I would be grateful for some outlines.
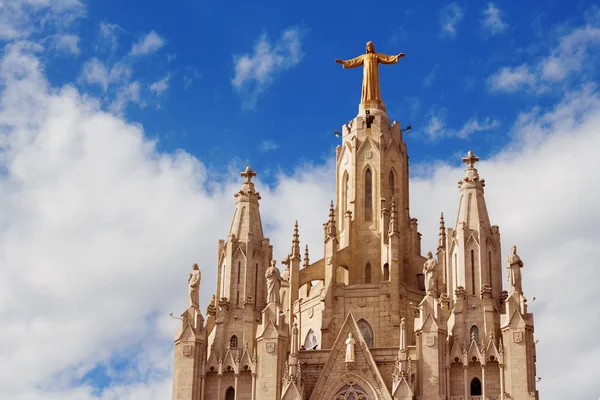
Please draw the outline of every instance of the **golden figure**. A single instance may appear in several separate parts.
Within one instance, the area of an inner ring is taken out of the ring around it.
[[[366,45],[366,54],[363,54],[353,59],[347,60],[343,60],[337,59],[335,63],[342,64],[344,68],[355,68],[364,65],[363,73],[362,92],[361,103],[366,106],[368,102],[376,102],[381,103],[382,101],[380,93],[378,67],[378,64],[394,64],[398,62],[400,58],[406,57],[404,53],[393,56],[382,54],[376,52],[373,44],[370,40]]]

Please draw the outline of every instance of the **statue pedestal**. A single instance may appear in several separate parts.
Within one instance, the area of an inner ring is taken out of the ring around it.
[[[376,116],[377,115],[383,115],[387,116],[386,109],[385,105],[384,105],[383,101],[376,100],[371,100],[364,103],[359,103],[359,116],[366,116],[366,112],[367,108],[370,112],[370,115]]]

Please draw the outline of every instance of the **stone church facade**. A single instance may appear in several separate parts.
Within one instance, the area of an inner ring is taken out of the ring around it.
[[[281,264],[281,276],[273,260],[273,249],[262,228],[259,206],[261,197],[251,179],[257,174],[249,167],[242,173],[243,181],[235,199],[232,222],[226,240],[219,240],[216,289],[203,317],[198,307],[196,279],[190,277],[190,306],[182,315],[175,341],[173,399],[182,400],[315,400],[432,399],[462,400],[537,399],[533,314],[528,312],[521,281],[522,262],[514,249],[504,260],[501,254],[499,226],[490,223],[484,195],[485,184],[474,164],[479,160],[470,152],[463,159],[467,168],[458,186],[456,223],[449,228],[441,215],[437,250],[424,258],[417,219],[411,216],[409,205],[409,161],[401,124],[390,121],[382,99],[365,97],[365,88],[379,82],[368,82],[366,63],[362,99],[357,116],[341,127],[341,143],[336,150],[336,190],[323,231],[324,258],[310,261],[308,246],[301,248],[298,222],[294,228],[290,253]],[[504,269],[509,281],[502,279]]]

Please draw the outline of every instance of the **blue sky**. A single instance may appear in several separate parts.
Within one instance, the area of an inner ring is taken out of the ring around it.
[[[419,218],[424,252],[436,246],[439,212],[444,212],[450,227],[457,211],[457,182],[463,175],[460,159],[471,148],[482,160],[477,166],[486,183],[486,199],[492,223],[500,225],[504,253],[515,243],[524,262],[524,289],[536,318],[539,388],[543,399],[598,398],[600,387],[595,374],[600,347],[595,344],[600,315],[594,307],[598,282],[600,169],[600,100],[599,81],[600,8],[592,1],[456,2],[284,2],[158,2],[55,0],[0,0],[0,324],[0,396],[16,399],[163,399],[171,397],[172,339],[178,322],[167,316],[186,308],[185,281],[194,261],[202,268],[201,305],[203,309],[214,290],[217,241],[226,237],[240,180],[239,173],[249,162],[256,171],[263,223],[278,261],[289,251],[294,220],[299,220],[302,245],[309,244],[313,261],[322,256],[322,226],[335,191],[334,156],[338,141],[332,132],[357,115],[362,75],[361,69],[345,70],[333,60],[361,55],[369,39],[385,54],[407,53],[398,65],[381,66],[381,91],[390,117],[414,128],[405,138],[411,162],[411,215]]]
[[[148,135],[158,137],[160,148],[169,152],[182,147],[219,169],[233,157],[252,163],[260,170],[291,169],[290,154],[295,159],[322,160],[337,142],[331,132],[354,115],[360,93],[361,70],[344,70],[333,61],[337,58],[351,58],[363,52],[366,40],[373,40],[379,51],[394,54],[401,51],[408,55],[399,65],[381,68],[382,92],[391,117],[414,127],[409,137],[411,159],[418,162],[434,159],[456,160],[454,153],[471,147],[485,157],[497,152],[507,141],[506,130],[524,108],[549,105],[561,95],[561,87],[551,88],[542,96],[493,90],[489,79],[501,68],[539,62],[556,45],[565,29],[584,24],[593,2],[528,2],[527,9],[514,2],[500,3],[466,2],[444,6],[445,2],[428,2],[420,5],[391,2],[372,10],[361,2],[295,3],[230,3],[227,14],[220,3],[181,2],[175,7],[165,7],[163,2],[128,3],[107,1],[88,3],[86,15],[75,24],[80,52],[76,57],[56,55],[47,65],[50,82],[66,83],[81,74],[83,66],[95,57],[109,67],[122,63],[134,70],[130,79],[140,83],[141,104],[129,104],[122,110],[127,119],[143,124]],[[236,61],[246,55],[257,65],[268,57],[283,57],[288,59],[263,71],[265,82],[261,83],[252,75],[240,80],[240,87],[234,87]],[[160,43],[144,57],[130,56],[132,46],[150,32],[154,32]],[[476,121],[484,130],[457,139],[457,133],[471,121]],[[166,78],[167,88],[159,94],[153,93],[149,86]],[[79,87],[100,93],[98,84],[86,84],[79,76]],[[260,43],[269,47],[265,54],[257,54],[255,48]],[[281,37],[287,30],[293,38],[286,43]],[[581,76],[570,76],[569,84],[581,80]],[[296,55],[289,53],[292,45],[297,46]]]

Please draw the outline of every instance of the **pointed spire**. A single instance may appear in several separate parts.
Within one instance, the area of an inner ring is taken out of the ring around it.
[[[335,218],[335,210],[333,200],[331,200],[330,205],[329,215],[329,219],[328,221],[325,225],[326,229],[326,239],[327,237],[331,238],[335,238],[337,235],[336,223]]]
[[[293,236],[292,245],[291,256],[300,258],[300,246],[299,235],[298,222],[296,219],[295,223]]]
[[[305,268],[309,266],[309,249],[308,244],[306,244],[305,249],[304,257],[303,262],[303,267]]]
[[[237,240],[246,240],[249,233],[257,240],[262,240],[263,234],[259,210],[258,211],[260,197],[260,193],[255,190],[255,185],[252,179],[258,174],[249,166],[239,175],[245,178],[241,185],[240,190],[234,194],[236,206],[236,211],[233,218],[228,237],[234,235]]]
[[[333,200],[332,199],[330,203],[329,218],[329,222],[335,223],[335,212]]]
[[[440,250],[445,249],[446,241],[446,237],[445,224],[443,212],[442,212],[440,216],[439,239],[438,237],[438,250]]]
[[[389,236],[398,232],[398,221],[396,205],[395,197],[392,197],[391,208],[389,227]]]
[[[470,149],[466,157],[462,157],[462,162],[467,164],[468,166],[465,171],[465,175],[463,180],[459,181],[459,187],[466,182],[480,182],[482,187],[486,186],[485,185],[485,180],[482,179],[480,180],[477,169],[474,167],[475,163],[479,161],[479,158],[473,154],[473,153]]]

